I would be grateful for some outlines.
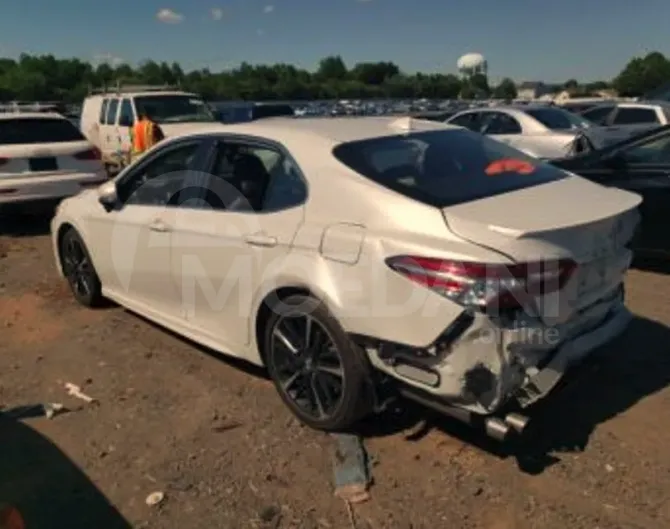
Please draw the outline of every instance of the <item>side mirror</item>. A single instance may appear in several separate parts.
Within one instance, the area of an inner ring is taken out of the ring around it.
[[[104,208],[108,212],[112,210],[117,205],[118,199],[116,184],[114,181],[109,181],[104,184],[98,188],[98,201]]]

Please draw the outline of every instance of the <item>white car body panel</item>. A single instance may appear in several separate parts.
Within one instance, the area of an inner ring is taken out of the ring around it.
[[[570,363],[621,333],[631,317],[616,293],[631,258],[624,245],[636,224],[637,195],[592,184],[576,176],[442,209],[415,201],[362,177],[332,156],[332,148],[346,142],[425,131],[449,131],[455,128],[437,123],[386,118],[294,120],[281,118],[236,125],[184,125],[180,137],[208,134],[254,137],[281,144],[294,158],[306,180],[309,197],[304,205],[268,214],[129,206],[107,213],[92,191],[62,202],[52,223],[53,243],[58,264],[60,236],[69,225],[77,229],[87,245],[107,297],[176,332],[216,350],[258,364],[263,363],[256,337],[256,316],[265,297],[281,288],[306,288],[320,299],[351,337],[364,337],[409,348],[430,348],[450,324],[463,315],[464,307],[428,288],[420,287],[384,264],[390,256],[409,255],[507,265],[523,260],[569,257],[578,261],[581,272],[603,257],[606,275],[587,292],[580,290],[581,274],[573,277],[566,302],[572,305],[550,324],[543,314],[529,314],[524,328],[501,327],[497,319],[479,312],[468,329],[451,346],[450,353],[433,366],[441,376],[438,386],[428,387],[399,373],[383,359],[378,348],[366,346],[372,364],[390,376],[443,399],[463,399],[464,378],[475,365],[482,365],[495,376],[495,386],[461,404],[475,413],[489,413],[532,378],[538,364],[554,351],[560,375]],[[544,330],[557,328],[560,344],[531,346],[523,338],[528,329]],[[603,254],[596,257],[591,250],[594,237],[604,237]],[[180,139],[178,135],[153,148],[155,152]],[[480,339],[485,333],[496,333],[493,343]],[[133,164],[116,178],[117,182],[133,171]],[[205,286],[205,291],[184,288],[184,284]]]

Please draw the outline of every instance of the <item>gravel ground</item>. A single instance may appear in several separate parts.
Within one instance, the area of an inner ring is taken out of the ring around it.
[[[116,307],[94,311],[77,306],[56,274],[46,227],[20,220],[0,222],[6,233],[0,237],[0,404],[6,409],[52,402],[62,403],[70,410],[51,419],[36,417],[19,421],[0,416],[0,501],[18,499],[31,529],[146,527],[190,529],[294,528],[346,528],[616,529],[670,527],[670,431],[667,420],[670,403],[670,281],[660,272],[633,270],[627,280],[628,303],[637,316],[630,330],[602,359],[575,372],[570,384],[544,405],[531,441],[503,448],[458,424],[412,407],[392,411],[365,424],[366,446],[373,460],[372,500],[349,511],[344,503],[333,496],[332,448],[330,438],[299,425],[284,407],[264,374],[217,356]],[[75,383],[98,401],[89,405],[66,394],[64,383]],[[159,505],[147,507],[145,497],[156,490],[166,495]]]

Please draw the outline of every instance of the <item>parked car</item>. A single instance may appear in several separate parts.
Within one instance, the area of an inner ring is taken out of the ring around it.
[[[410,118],[282,118],[208,128],[196,126],[180,137],[167,139],[109,183],[61,203],[51,226],[58,267],[80,304],[94,306],[104,296],[176,332],[216,350],[266,367],[283,401],[302,422],[327,431],[348,428],[374,408],[378,384],[389,381],[405,396],[466,421],[484,420],[488,434],[500,439],[526,423],[523,414],[500,415],[504,405],[528,406],[548,394],[567,369],[622,332],[631,318],[623,299],[623,279],[632,255],[627,245],[638,223],[639,195],[607,188],[536,160],[507,145],[462,128]]]
[[[554,106],[532,104],[523,106],[519,105],[504,107],[479,108],[458,113],[445,121],[449,124],[462,126],[508,144],[534,157],[547,159],[560,158],[592,149],[602,143],[601,137],[592,130],[593,124],[586,119]]]
[[[614,144],[641,133],[670,123],[670,102],[665,101],[651,102],[614,102],[597,106],[582,113],[583,117],[601,126],[606,132],[606,144]]]
[[[100,159],[100,153],[69,120],[57,113],[0,113],[0,209],[47,201],[53,202],[75,194],[88,187],[97,186],[108,179]]]
[[[606,148],[573,158],[553,161],[553,164],[603,185],[634,191],[644,198],[640,209],[642,217],[641,228],[634,242],[634,249],[648,255],[670,256],[670,240],[667,227],[670,221],[670,124],[647,132]]]

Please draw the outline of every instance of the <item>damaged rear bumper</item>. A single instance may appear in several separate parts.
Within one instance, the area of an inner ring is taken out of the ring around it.
[[[595,329],[580,335],[563,344],[557,349],[543,368],[533,375],[529,377],[525,383],[518,391],[515,398],[522,407],[528,407],[544,397],[557,385],[570,367],[578,363],[595,350],[600,348],[619,336],[628,326],[632,319],[632,313],[621,303],[608,313],[604,321],[599,324]]]
[[[380,371],[396,380],[403,395],[468,423],[495,418],[503,409],[528,407],[549,394],[556,386],[570,368],[615,339],[626,329],[633,316],[625,306],[622,289],[616,289],[609,294],[583,310],[573,320],[553,327],[531,320],[524,322],[522,327],[502,327],[485,315],[469,314],[457,325],[450,326],[430,349],[420,350],[382,342],[365,344],[371,363]],[[493,425],[499,430],[508,429],[506,416]],[[536,336],[546,337],[550,331],[555,333],[555,341],[545,340],[533,341]]]

